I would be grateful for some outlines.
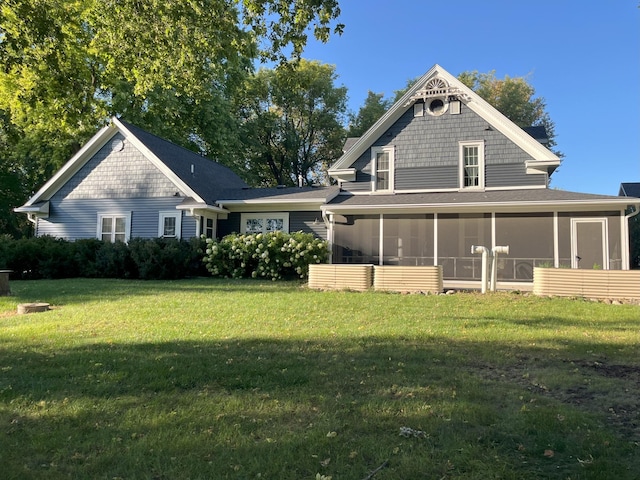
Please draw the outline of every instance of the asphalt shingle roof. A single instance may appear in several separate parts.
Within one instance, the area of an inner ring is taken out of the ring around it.
[[[350,206],[380,206],[391,205],[396,206],[427,205],[462,204],[500,203],[509,204],[535,202],[568,202],[620,200],[621,197],[581,193],[552,189],[524,189],[522,190],[482,191],[417,193],[378,195],[339,195],[332,200],[329,205]]]
[[[229,168],[214,161],[152,134],[136,126],[121,120],[122,124],[132,133],[157,157],[183,181],[209,203],[213,203],[218,197],[222,190],[233,188],[241,189],[248,187],[245,182]],[[193,175],[191,168],[193,164]]]
[[[621,183],[619,195],[631,197],[640,197],[640,182],[632,182],[628,183]]]

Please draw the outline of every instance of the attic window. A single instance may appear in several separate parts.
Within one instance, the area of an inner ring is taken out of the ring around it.
[[[444,98],[437,97],[430,100],[427,104],[427,111],[430,115],[435,116],[439,116],[443,114],[447,111],[448,107],[448,101]]]

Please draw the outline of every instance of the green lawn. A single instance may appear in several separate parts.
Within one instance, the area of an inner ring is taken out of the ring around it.
[[[4,479],[321,479],[629,479],[640,477],[640,307],[510,294],[464,294],[433,296],[309,291],[299,284],[205,279],[169,282],[78,280],[11,282],[13,296],[0,298],[0,476]],[[51,302],[52,312],[16,316],[17,303]]]

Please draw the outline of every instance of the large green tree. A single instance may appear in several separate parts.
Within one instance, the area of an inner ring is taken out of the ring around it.
[[[288,57],[299,58],[310,31],[321,40],[326,40],[332,31],[341,31],[342,26],[334,24],[340,12],[336,0],[315,0],[307,2],[268,0],[4,0],[0,6],[0,115],[2,119],[0,136],[10,143],[7,148],[0,147],[0,165],[14,165],[24,192],[31,192],[45,181],[112,115],[120,116],[168,139],[223,161],[238,147],[237,130],[230,106],[257,58],[285,61]],[[4,209],[0,217],[9,215]]]
[[[506,76],[502,79],[496,77],[495,71],[480,73],[476,71],[462,72],[458,77],[461,81],[512,121],[521,127],[538,126],[545,126],[549,140],[549,147],[553,148],[556,144],[555,139],[555,126],[546,109],[546,103],[544,98],[535,96],[535,88],[528,82],[526,77],[512,77]]]
[[[348,137],[359,137],[367,130],[389,109],[393,102],[389,99],[384,99],[384,94],[368,91],[368,94],[362,106],[355,115],[353,112],[349,116],[349,120]]]
[[[326,172],[330,163],[340,156],[344,137],[343,121],[346,109],[346,87],[336,87],[335,67],[317,62],[302,59],[294,64],[287,64],[271,69],[262,69],[247,81],[246,97],[240,108],[245,151],[239,159],[246,181],[256,186],[295,185],[300,182],[307,185],[328,183]]]

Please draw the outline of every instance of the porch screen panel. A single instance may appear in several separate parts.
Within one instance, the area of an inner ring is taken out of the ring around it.
[[[533,214],[521,214],[495,214],[496,245],[509,246],[510,250],[509,255],[499,255],[498,260],[498,280],[515,281],[533,281],[533,267],[543,265],[553,265],[554,259],[554,244],[553,213]]]
[[[380,220],[379,215],[334,215],[333,263],[366,263],[379,264],[379,256]]]
[[[570,268],[572,264],[571,253],[571,240],[572,236],[571,229],[571,214],[563,213],[558,213],[558,246],[559,266],[562,268]]]
[[[622,247],[620,213],[615,213],[608,217],[609,266],[610,269],[622,269]]]
[[[438,264],[443,266],[443,277],[446,279],[477,280],[481,278],[481,256],[477,254],[471,254],[471,245],[485,246],[491,249],[491,214],[439,214],[438,219]]]
[[[430,266],[434,265],[433,256],[434,252],[433,239],[433,215],[426,214],[406,215],[385,215],[383,217],[383,265],[407,265]]]

